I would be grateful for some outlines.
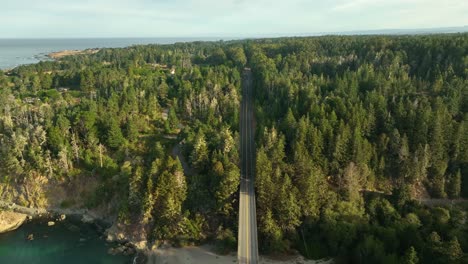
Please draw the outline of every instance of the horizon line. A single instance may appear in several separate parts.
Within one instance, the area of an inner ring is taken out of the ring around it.
[[[52,37],[0,37],[0,40],[22,39],[26,40],[61,39],[195,39],[206,39],[229,40],[254,39],[259,38],[270,38],[293,37],[307,37],[333,35],[394,35],[415,34],[460,33],[464,33],[468,32],[468,25],[464,25],[462,26],[434,27],[422,28],[393,28],[371,29],[363,29],[339,31],[324,31],[304,33],[264,33],[250,34],[234,36],[224,35],[221,33],[218,35],[213,34],[209,35],[193,36],[113,36],[97,37],[89,36],[83,37],[79,36],[73,37],[58,37],[60,36]],[[450,31],[445,33],[444,30]],[[437,31],[435,32],[429,32],[431,31]]]

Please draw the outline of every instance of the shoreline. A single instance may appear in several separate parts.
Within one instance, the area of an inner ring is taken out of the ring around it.
[[[25,223],[28,217],[26,214],[18,213],[10,211],[0,211],[0,234],[9,232],[13,231],[17,229]]]
[[[8,66],[5,68],[0,68],[0,69],[4,74],[8,74],[9,73],[18,67],[26,65],[29,65],[36,64],[42,61],[50,61],[59,60],[67,56],[82,55],[94,54],[100,51],[100,48],[88,48],[84,49],[80,49],[82,50],[77,49],[69,50],[67,49],[49,52],[42,52],[31,56],[36,60],[33,62],[19,63],[13,66],[12,65]]]
[[[27,222],[40,220],[45,222],[50,226],[54,226],[56,222],[66,221],[69,219],[94,226],[98,235],[102,237],[103,243],[114,243],[115,246],[110,247],[108,253],[109,255],[126,254],[125,252],[133,252],[133,263],[141,264],[146,263],[147,255],[145,250],[138,248],[134,241],[128,240],[127,239],[123,240],[115,239],[109,240],[109,235],[108,231],[112,227],[113,223],[108,220],[98,216],[87,209],[81,209],[43,208],[25,207],[12,202],[7,202],[0,200],[0,234],[14,231]],[[15,217],[7,218],[8,222],[3,224],[1,220],[5,219],[4,214]]]
[[[156,249],[148,250],[145,254],[147,257],[147,264],[155,264],[159,263],[174,264],[194,263],[215,264],[228,264],[237,263],[237,255],[235,251],[225,255],[221,255],[216,253],[212,244],[204,244],[199,246],[189,246],[178,248],[170,246],[162,246]],[[332,259],[328,259],[310,260],[306,259],[302,256],[297,254],[298,255],[293,255],[285,256],[285,258],[279,259],[270,258],[269,256],[261,255],[260,254],[258,264],[328,264],[334,263]]]
[[[45,55],[49,58],[57,60],[63,58],[67,56],[79,55],[90,54],[94,54],[100,51],[100,49],[98,48],[89,48],[91,49],[77,50],[64,50],[47,53],[49,54]]]
[[[111,225],[112,223],[105,219],[101,219],[101,218],[93,214],[87,209],[73,209],[51,208],[38,208],[22,206],[12,202],[6,202],[0,200],[0,208],[6,211],[10,211],[18,213],[24,214],[31,217],[56,216],[63,215],[74,215],[83,216],[83,219],[88,220],[87,222],[93,222],[94,220],[98,220],[106,223],[107,224]]]
[[[213,245],[208,243],[197,246],[175,247],[165,244],[156,248],[149,244],[145,243],[144,247],[142,247],[141,241],[135,241],[126,236],[120,238],[118,229],[112,228],[115,224],[110,221],[102,218],[86,209],[38,208],[31,208],[0,200],[0,210],[8,211],[23,214],[25,219],[13,229],[7,231],[12,231],[18,228],[29,219],[33,218],[48,217],[60,221],[61,215],[68,217],[77,216],[84,223],[99,225],[99,221],[109,226],[100,230],[106,242],[114,242],[122,246],[130,244],[136,251],[135,257],[139,260],[138,263],[145,263],[149,264],[162,263],[170,264],[199,263],[214,264],[218,263],[225,264],[237,263],[237,256],[236,252],[231,252],[226,255],[221,255],[215,252]],[[324,264],[333,263],[332,259],[309,260],[298,254],[288,256],[280,260],[261,255],[259,259],[259,263],[264,264],[294,264],[298,263],[305,264],[316,264],[320,263]],[[144,258],[140,260],[142,254]]]

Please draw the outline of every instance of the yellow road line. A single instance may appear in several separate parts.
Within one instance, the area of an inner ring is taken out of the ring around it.
[[[251,103],[251,89],[250,85],[244,86],[243,93],[244,96],[241,108],[242,123],[240,123],[241,127],[241,146],[243,174],[241,172],[239,210],[239,228],[238,255],[240,263],[252,263],[256,264],[258,260],[258,256],[256,236],[256,230],[255,199],[253,182],[254,168],[254,159],[255,157],[253,151],[254,145],[252,136],[253,130],[252,124],[253,120],[253,111]],[[244,80],[250,81],[250,73],[244,73]]]
[[[247,97],[246,100],[245,111],[246,131],[246,170],[246,177],[244,183],[245,183],[245,187],[247,187],[247,192],[244,196],[244,198],[248,199],[248,191],[249,193],[248,186],[248,182],[249,174],[248,176],[249,168],[248,145],[249,141],[248,140],[248,110],[248,90],[246,90]],[[250,261],[250,256],[249,252],[250,246],[250,234],[249,230],[250,226],[249,221],[249,204],[247,201],[246,206],[246,211],[245,209],[246,215],[246,221],[247,225],[246,230],[246,249],[247,263],[251,262]]]

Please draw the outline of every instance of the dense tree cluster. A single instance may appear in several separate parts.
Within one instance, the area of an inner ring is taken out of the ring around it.
[[[460,261],[468,246],[466,225],[454,219],[459,215],[466,220],[466,211],[453,208],[448,210],[442,208],[426,209],[408,200],[424,198],[459,198],[468,194],[468,35],[382,37],[378,36],[302,38],[259,41],[246,45],[246,52],[254,74],[258,141],[256,186],[258,198],[258,225],[263,249],[267,251],[287,250],[294,243],[306,255],[317,257],[336,255],[355,262],[390,263],[416,263],[416,258],[425,263],[443,263]],[[443,223],[435,220],[442,211],[446,218]],[[431,239],[439,242],[428,243]]]
[[[226,241],[235,240],[233,233],[237,228],[236,196],[239,183],[238,131],[240,100],[240,67],[247,61],[241,45],[230,45],[225,54],[220,43],[190,43],[165,46],[154,45],[133,47],[125,49],[105,49],[94,55],[68,57],[61,60],[19,67],[1,76],[0,103],[0,153],[1,197],[9,199],[17,185],[39,176],[46,177],[49,183],[61,184],[81,180],[98,183],[97,187],[84,197],[86,206],[92,208],[108,204],[113,205],[119,222],[131,226],[143,224],[142,230],[150,240],[199,241],[208,236],[219,236]],[[75,200],[65,204],[75,204]]]
[[[120,224],[131,227],[137,226],[152,241],[196,242],[208,239],[217,240],[222,250],[236,247],[239,170],[239,116],[241,96],[241,73],[243,66],[251,67],[253,72],[256,125],[256,191],[260,251],[265,252],[287,252],[295,247],[308,257],[335,257],[342,261],[384,263],[459,263],[466,260],[468,241],[466,208],[422,206],[417,200],[423,198],[460,198],[468,195],[468,34],[422,36],[331,36],[307,38],[290,38],[220,42],[201,42],[138,46],[121,49],[103,49],[93,55],[81,55],[20,67],[0,74],[0,197],[7,200],[19,185],[31,179],[45,179],[50,184],[61,184],[82,179],[97,183],[81,198],[89,209],[107,204],[113,208]]]

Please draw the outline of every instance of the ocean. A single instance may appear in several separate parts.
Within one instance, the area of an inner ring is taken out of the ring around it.
[[[142,259],[131,251],[130,254],[119,254],[115,255],[109,254],[110,250],[117,248],[119,244],[106,242],[101,231],[99,231],[96,225],[82,223],[77,217],[67,215],[67,219],[63,221],[58,221],[52,226],[48,226],[49,218],[37,219],[24,223],[19,229],[5,233],[0,234],[0,263],[5,264],[60,264],[64,263],[71,264],[91,263],[102,264],[126,264],[135,263],[135,258]]]
[[[13,68],[20,65],[36,63],[42,60],[50,60],[46,55],[52,52],[66,50],[81,50],[93,48],[116,48],[142,44],[172,44],[178,42],[205,41],[212,41],[219,40],[219,38],[96,38],[80,39],[0,39],[0,69],[4,70]]]

